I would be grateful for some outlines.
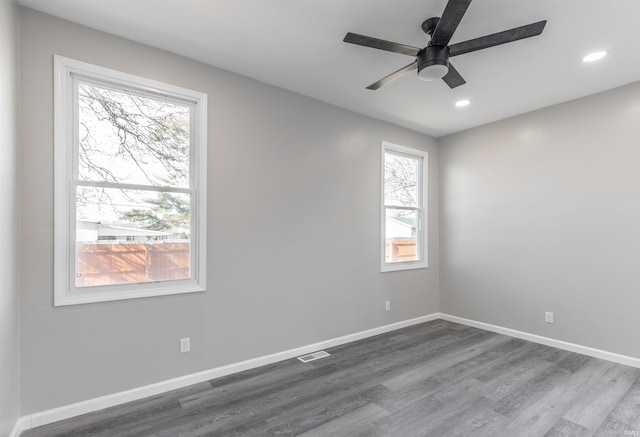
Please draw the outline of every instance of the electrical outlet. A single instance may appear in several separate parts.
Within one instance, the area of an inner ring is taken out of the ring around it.
[[[554,323],[554,313],[552,312],[545,312],[545,322],[548,323]]]
[[[184,338],[180,339],[180,353],[185,353],[190,351],[190,338]]]
[[[390,301],[386,301],[385,304],[385,309],[386,311],[390,311],[391,306]]]

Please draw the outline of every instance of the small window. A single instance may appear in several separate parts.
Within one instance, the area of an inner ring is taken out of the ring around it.
[[[206,95],[201,93],[61,57],[55,56],[55,129],[55,306],[199,291],[205,290],[206,174]]]
[[[427,268],[427,233],[425,208],[427,188],[427,153],[422,151],[389,143],[382,142],[382,202],[381,215],[382,251],[381,268],[383,272],[390,271],[423,268]]]

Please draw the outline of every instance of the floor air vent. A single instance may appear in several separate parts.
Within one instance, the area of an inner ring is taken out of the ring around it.
[[[297,359],[304,363],[306,363],[312,361],[329,356],[331,355],[325,351],[319,351],[317,352],[316,352],[298,357]]]

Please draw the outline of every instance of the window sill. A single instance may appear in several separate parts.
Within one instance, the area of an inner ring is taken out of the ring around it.
[[[180,294],[200,292],[205,291],[205,288],[199,284],[189,281],[189,282],[178,284],[130,284],[118,286],[108,286],[111,290],[101,291],[97,290],[98,287],[90,287],[90,290],[79,292],[69,292],[62,294],[56,294],[54,301],[54,306],[58,307],[63,306],[133,299],[158,296],[175,295]],[[112,288],[117,287],[117,289]]]
[[[381,266],[381,273],[399,271],[420,269],[424,269],[428,268],[427,262],[422,261],[418,262],[412,262],[392,263],[394,264],[386,263]]]

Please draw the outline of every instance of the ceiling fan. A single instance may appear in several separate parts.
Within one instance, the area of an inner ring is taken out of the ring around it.
[[[420,48],[379,39],[350,32],[346,34],[343,41],[349,43],[407,55],[417,58],[413,62],[368,86],[367,89],[376,90],[417,68],[419,78],[428,81],[442,78],[451,89],[467,83],[449,61],[450,57],[456,56],[531,37],[541,34],[546,24],[546,20],[522,26],[451,45],[449,43],[472,0],[449,0],[441,17],[432,17],[422,23],[422,30],[431,38],[426,47]]]

